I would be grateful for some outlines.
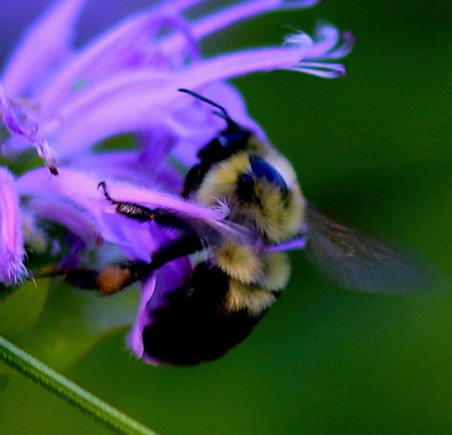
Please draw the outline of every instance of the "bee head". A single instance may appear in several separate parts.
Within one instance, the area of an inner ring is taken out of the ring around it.
[[[197,157],[202,161],[210,162],[210,164],[222,161],[243,149],[247,146],[249,139],[252,134],[251,131],[243,127],[232,119],[224,107],[213,101],[193,91],[181,87],[178,91],[186,93],[218,109],[211,112],[225,120],[226,128],[222,129],[216,137],[214,138],[197,153]]]

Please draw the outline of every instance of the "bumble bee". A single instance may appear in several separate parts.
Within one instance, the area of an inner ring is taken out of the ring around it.
[[[308,240],[312,258],[326,274],[346,287],[372,291],[402,290],[411,284],[416,270],[400,256],[377,241],[324,216],[304,199],[292,165],[269,144],[261,140],[250,130],[236,123],[221,105],[190,90],[178,89],[217,109],[213,113],[224,119],[226,127],[197,153],[198,162],[186,173],[181,193],[182,197],[206,207],[215,207],[221,202],[231,210],[225,220],[225,224],[243,229],[234,237],[192,221],[176,212],[168,209],[151,209],[135,203],[118,201],[110,196],[105,181],[99,184],[107,200],[116,207],[116,212],[129,218],[143,222],[152,221],[162,226],[177,230],[180,235],[153,253],[150,263],[140,261],[109,265],[99,272],[85,269],[73,269],[65,272],[65,280],[81,287],[98,289],[102,294],[111,294],[124,288],[136,281],[146,278],[171,261],[201,251],[205,252],[205,259],[197,264],[179,287],[167,293],[166,298],[152,313],[153,321],[144,328],[142,338],[146,354],[156,362],[178,365],[190,365],[219,357],[247,337],[255,325],[276,300],[287,283],[290,275],[290,264],[285,250]]]

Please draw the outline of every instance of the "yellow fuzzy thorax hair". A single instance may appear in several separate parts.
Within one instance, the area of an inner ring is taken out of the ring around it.
[[[215,206],[218,201],[225,202],[232,211],[227,219],[258,231],[271,243],[279,243],[294,237],[297,233],[302,223],[304,215],[304,201],[294,172],[289,162],[283,157],[272,151],[267,152],[265,158],[283,177],[288,187],[288,192],[284,197],[279,187],[263,178],[256,178],[253,189],[255,200],[248,202],[240,202],[237,196],[237,188],[239,177],[245,174],[253,175],[249,160],[250,152],[243,151],[210,169],[197,193],[197,202],[207,206]]]

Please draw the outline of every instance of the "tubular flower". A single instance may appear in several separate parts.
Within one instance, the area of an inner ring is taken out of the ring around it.
[[[318,0],[277,0],[243,1],[189,20],[184,15],[190,8],[209,1],[195,0],[167,0],[129,17],[82,47],[74,47],[72,43],[76,21],[84,5],[84,0],[59,1],[27,31],[0,77],[0,231],[0,282],[8,286],[33,275],[33,257],[38,253],[38,240],[44,240],[61,271],[82,267],[87,254],[94,252],[99,263],[116,256],[130,261],[148,263],[157,249],[174,239],[175,229],[154,221],[144,224],[117,214],[117,201],[142,204],[151,209],[171,210],[183,217],[190,227],[246,239],[249,235],[245,228],[227,224],[228,205],[218,202],[214,208],[182,199],[180,195],[186,172],[197,160],[197,152],[223,128],[225,120],[211,113],[211,109],[177,90],[183,88],[199,91],[208,99],[221,102],[234,116],[234,121],[252,130],[261,140],[265,140],[265,133],[247,114],[242,97],[226,80],[251,73],[281,69],[297,71],[328,78],[339,77],[345,73],[344,66],[333,62],[349,53],[354,39],[326,22],[319,24],[313,36],[300,32],[287,36],[281,45],[246,49],[203,57],[199,46],[204,39],[236,23],[272,11],[303,8],[316,4]],[[194,268],[188,256],[183,256],[162,267],[143,281],[142,296],[136,323],[129,338],[129,344],[138,356],[150,362],[159,362],[145,353],[142,341],[143,329],[153,321],[153,312],[167,292],[177,287]],[[65,230],[66,238],[54,240],[42,228],[42,221],[57,224]],[[40,168],[35,156],[43,160],[48,169]],[[114,147],[104,142],[114,137]],[[26,248],[30,257],[25,268]],[[97,188],[103,180],[104,190]]]

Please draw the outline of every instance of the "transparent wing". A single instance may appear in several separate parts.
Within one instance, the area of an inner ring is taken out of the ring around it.
[[[307,205],[307,211],[308,257],[330,278],[345,288],[356,289],[372,292],[401,292],[413,290],[420,290],[424,284],[423,274],[414,266],[397,252],[392,250],[377,240],[363,234],[354,229],[338,223],[320,213],[313,205]]]

